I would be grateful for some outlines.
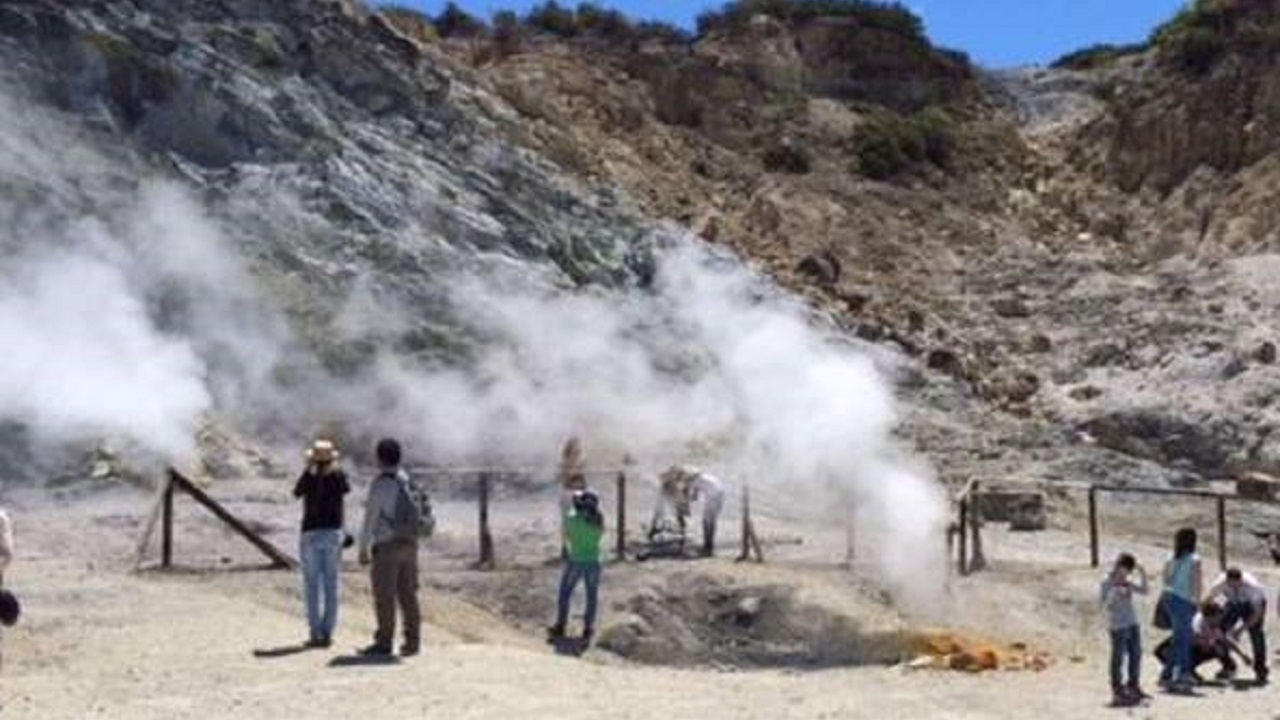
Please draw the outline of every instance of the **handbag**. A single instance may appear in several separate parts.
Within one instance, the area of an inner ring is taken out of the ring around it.
[[[1153,619],[1153,626],[1157,629],[1164,630],[1168,630],[1172,629],[1172,621],[1162,595],[1156,604]]]

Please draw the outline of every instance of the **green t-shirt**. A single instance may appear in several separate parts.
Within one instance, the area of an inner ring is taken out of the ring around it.
[[[568,547],[568,557],[571,562],[584,563],[592,563],[599,562],[600,556],[600,543],[604,532],[603,527],[594,525],[575,512],[571,512],[567,517],[565,525]]]

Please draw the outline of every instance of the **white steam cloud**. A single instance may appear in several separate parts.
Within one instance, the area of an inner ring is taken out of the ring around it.
[[[236,420],[255,432],[295,418],[286,431],[304,435],[329,422],[362,433],[394,433],[406,439],[414,455],[441,464],[488,462],[549,466],[566,436],[582,435],[592,463],[612,466],[627,452],[651,468],[688,460],[715,469],[734,485],[744,482],[814,507],[854,503],[860,535],[890,588],[909,606],[926,607],[942,587],[944,499],[930,476],[899,456],[892,435],[896,422],[892,389],[865,352],[812,320],[806,309],[731,257],[689,240],[672,241],[659,253],[656,280],[644,290],[566,289],[532,265],[500,264],[500,270],[454,279],[447,289],[453,321],[483,340],[471,362],[449,369],[426,367],[384,345],[363,372],[341,379],[326,376],[301,350],[282,314],[198,203],[171,183],[144,184],[125,207],[80,212],[91,219],[34,231],[14,220],[0,227],[0,347],[5,359],[0,379],[0,419],[19,421],[50,445],[124,435],[176,461],[191,455],[197,424],[205,414]],[[357,287],[325,331],[334,342],[395,333],[420,325],[408,300],[376,292],[377,277]],[[0,101],[0,172],[51,183],[70,172],[33,137],[15,139],[16,109]],[[303,369],[287,384],[278,381],[281,364]],[[0,197],[0,218],[17,216]]]

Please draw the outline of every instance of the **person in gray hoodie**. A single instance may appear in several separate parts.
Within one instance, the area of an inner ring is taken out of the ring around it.
[[[362,565],[371,565],[371,580],[377,626],[373,644],[360,651],[365,656],[391,656],[395,632],[397,603],[402,614],[404,641],[399,653],[404,656],[416,655],[420,649],[421,614],[418,598],[418,539],[416,528],[397,528],[397,504],[411,495],[407,492],[410,477],[401,467],[402,449],[395,439],[379,440],[376,451],[380,472],[369,488],[359,546],[359,560]]]
[[[1142,690],[1140,684],[1141,648],[1139,623],[1134,603],[1134,594],[1146,595],[1149,590],[1146,572],[1130,553],[1122,553],[1118,557],[1112,570],[1101,584],[1101,601],[1107,612],[1111,641],[1110,680],[1113,693],[1113,705],[1118,706],[1133,705],[1148,697]],[[1122,667],[1127,659],[1127,678],[1122,679]]]

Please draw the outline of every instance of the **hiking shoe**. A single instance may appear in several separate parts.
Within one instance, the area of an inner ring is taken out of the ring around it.
[[[405,657],[410,657],[418,655],[420,652],[421,647],[419,642],[406,642],[400,646],[399,651],[400,656]]]
[[[1152,696],[1143,691],[1140,686],[1133,685],[1126,687],[1125,691],[1130,695],[1140,701],[1152,699]]]
[[[565,637],[565,626],[557,624],[549,627],[547,631],[547,641],[552,643],[561,640]]]
[[[367,657],[380,657],[392,655],[392,647],[374,643],[358,651],[359,655]]]

